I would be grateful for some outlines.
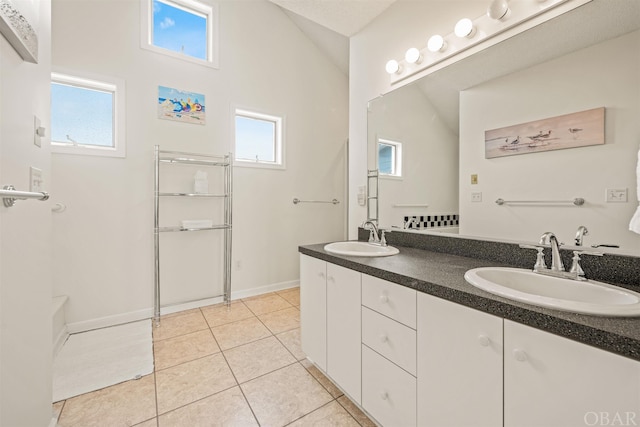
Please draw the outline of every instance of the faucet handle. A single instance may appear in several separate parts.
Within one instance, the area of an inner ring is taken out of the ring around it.
[[[577,250],[573,252],[572,265],[570,271],[571,274],[574,274],[576,279],[581,280],[586,280],[584,271],[580,264],[580,259],[581,261],[580,255],[584,255],[603,256],[604,254],[600,252],[590,251],[581,251]]]
[[[535,272],[539,271],[543,269],[547,269],[546,263],[544,259],[544,247],[542,246],[520,244],[519,246],[520,248],[537,250],[536,262],[534,266],[533,271]]]

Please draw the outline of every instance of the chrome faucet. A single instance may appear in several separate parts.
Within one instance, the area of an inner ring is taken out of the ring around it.
[[[563,243],[559,243],[554,233],[550,232],[545,232],[540,239],[539,245],[531,245],[521,244],[520,248],[535,249],[538,251],[535,265],[533,271],[540,274],[577,280],[587,280],[584,272],[580,264],[580,255],[602,256],[603,253],[591,251],[573,251],[574,254],[570,271],[565,270],[561,257],[559,248]],[[544,259],[544,247],[540,245],[550,245],[552,254],[552,264],[551,268],[547,268]],[[581,233],[580,237],[587,234],[586,228],[582,226],[577,230]],[[576,243],[578,243],[578,236],[576,236]]]
[[[370,231],[369,242],[372,243],[379,243],[380,241],[379,235],[378,232],[378,228],[374,222],[370,220],[366,220],[362,225],[362,228],[366,230],[367,229],[371,230]],[[370,228],[366,228],[367,224],[368,224],[372,227]]]
[[[539,244],[544,245],[548,244],[551,246],[552,256],[552,265],[550,269],[553,272],[563,272],[565,271],[563,263],[560,255],[559,248],[560,245],[554,233],[550,232],[546,232],[541,236]]]
[[[588,229],[584,226],[579,226],[576,233],[575,240],[575,246],[582,246],[583,242],[583,237],[587,235],[588,235]]]
[[[379,244],[381,246],[387,246],[385,234],[385,230],[379,229],[373,221],[367,220],[361,225],[365,229],[370,229],[369,243]],[[368,223],[371,227],[369,228],[365,227]]]
[[[406,222],[405,220],[403,228],[405,229],[409,229],[413,223],[416,227],[417,228],[418,226],[417,219],[414,217],[410,217]]]

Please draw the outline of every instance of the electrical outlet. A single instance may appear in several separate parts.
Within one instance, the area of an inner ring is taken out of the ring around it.
[[[43,181],[42,170],[34,167],[30,167],[30,180],[29,191],[34,192],[43,192],[44,183]]]
[[[482,200],[482,193],[480,192],[474,192],[472,193],[471,194],[471,202],[481,202]]]
[[[606,197],[605,199],[607,203],[611,203],[622,202],[624,203],[628,201],[628,191],[627,187],[622,189],[606,189]]]

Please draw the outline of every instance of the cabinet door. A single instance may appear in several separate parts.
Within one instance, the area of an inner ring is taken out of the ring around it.
[[[418,426],[457,426],[502,426],[503,397],[502,392],[502,364],[503,354],[502,319],[473,309],[422,293],[418,293],[417,310],[417,360]]]
[[[640,362],[629,359],[583,344],[520,324],[505,319],[504,324],[505,352],[504,381],[505,427],[524,427],[531,426],[560,427],[604,425],[636,425],[640,416]]]
[[[361,273],[328,263],[327,270],[327,374],[359,405],[361,401]]]
[[[327,311],[326,288],[326,262],[318,259],[300,254],[300,299],[301,341],[302,349],[309,359],[313,362],[322,370],[326,372],[327,362],[327,323],[326,319]]]

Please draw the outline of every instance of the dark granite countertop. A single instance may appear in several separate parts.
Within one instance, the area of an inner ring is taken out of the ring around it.
[[[640,318],[603,317],[566,312],[539,307],[511,300],[494,295],[468,284],[464,278],[464,273],[471,268],[491,266],[510,266],[508,264],[395,245],[401,251],[398,255],[387,257],[353,257],[336,255],[323,251],[324,244],[299,246],[300,253],[392,282],[488,313],[580,342],[640,361]]]

